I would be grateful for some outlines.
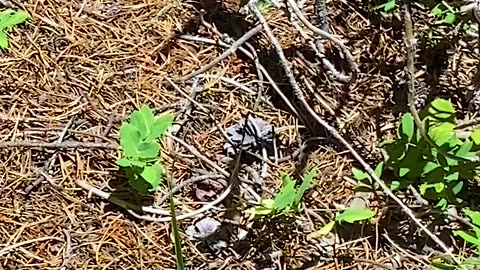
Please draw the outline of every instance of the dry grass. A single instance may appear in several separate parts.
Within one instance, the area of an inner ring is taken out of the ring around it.
[[[216,58],[224,50],[218,46],[179,39],[179,34],[189,34],[216,40],[221,38],[200,22],[199,3],[173,0],[114,1],[28,1],[22,5],[33,17],[27,24],[16,28],[10,35],[11,48],[0,55],[0,142],[25,140],[55,142],[69,122],[64,140],[113,143],[117,141],[119,122],[144,103],[161,111],[170,109],[180,113],[185,106],[185,95],[192,95],[192,81],[179,84],[180,91],[164,83],[166,78],[174,79],[192,72]],[[135,219],[122,209],[98,198],[90,196],[74,183],[80,179],[126,199],[132,194],[122,193],[122,178],[115,164],[117,151],[94,149],[59,150],[52,166],[45,166],[56,150],[35,148],[0,148],[0,269],[175,269],[175,264],[168,223],[153,223]],[[378,224],[368,224],[361,233],[354,230],[337,244],[335,253],[318,251],[322,241],[308,239],[308,234],[318,229],[331,218],[335,207],[347,204],[353,193],[349,178],[352,161],[339,145],[327,139],[314,142],[303,155],[270,167],[264,186],[275,193],[280,187],[279,172],[300,176],[309,168],[318,167],[321,172],[305,201],[308,211],[285,220],[249,222],[243,211],[248,205],[238,202],[233,218],[222,211],[213,211],[207,215],[223,220],[232,219],[243,226],[249,224],[248,235],[245,241],[232,241],[229,248],[217,254],[202,249],[198,242],[183,236],[188,269],[257,269],[282,265],[282,269],[374,269],[380,265],[386,266],[398,251],[382,239]],[[394,132],[394,123],[402,106],[388,101],[398,93],[399,80],[405,61],[401,28],[395,18],[379,18],[368,12],[365,2],[328,1],[330,30],[348,42],[362,72],[352,85],[337,84],[323,74],[311,74],[310,65],[294,52],[307,50],[306,42],[296,33],[283,10],[274,10],[266,16],[298,74],[304,74],[315,84],[314,88],[335,112],[333,116],[312,97],[308,100],[329,122],[337,121],[341,132],[367,159],[374,160],[379,158],[377,144],[384,135]],[[277,139],[279,153],[286,157],[300,147],[309,136],[326,134],[313,134],[291,114],[273,91],[269,90],[263,96],[272,101],[274,108],[263,101],[256,105],[257,97],[215,78],[222,75],[257,91],[258,79],[254,64],[241,53],[230,56],[207,73],[211,77],[200,81],[204,89],[194,99],[209,111],[205,112],[194,105],[191,112],[181,116],[186,120],[177,136],[223,168],[228,168],[223,156],[224,130],[248,114],[254,114],[279,129]],[[439,92],[454,97],[464,109],[478,61],[470,40],[451,41],[451,46],[445,50],[448,67],[437,74]],[[199,174],[200,169],[214,173],[211,168],[178,144],[166,140],[162,156],[166,167],[177,183]],[[205,1],[205,20],[234,37],[240,36],[254,24],[235,12],[239,5],[233,0],[222,4]],[[260,33],[251,40],[263,64],[287,94],[291,91],[278,65],[273,49],[264,35]],[[183,212],[201,207],[190,186],[176,194],[179,211]],[[44,167],[48,167],[45,180],[28,194],[23,191],[41,176]],[[410,258],[402,254],[403,269],[416,269]],[[268,260],[261,257],[279,251],[283,253],[281,259]],[[431,82],[432,73],[426,73],[418,80]],[[256,160],[250,166],[259,172],[261,163]],[[185,230],[192,220],[181,222],[181,231]],[[420,60],[433,57],[421,52]],[[238,228],[229,225],[230,235]],[[240,176],[251,178],[243,169]]]

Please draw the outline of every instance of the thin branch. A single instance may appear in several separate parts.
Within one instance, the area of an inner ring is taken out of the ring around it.
[[[338,39],[331,34],[323,30],[316,27],[308,21],[302,13],[298,6],[294,0],[287,0],[290,6],[296,15],[305,26],[315,33],[321,36],[330,40],[340,48],[343,52],[345,56],[347,61],[351,67],[353,75],[351,79],[355,78],[355,75],[358,71],[358,67],[350,51],[350,49],[345,46],[342,41]]]
[[[373,169],[363,159],[347,141],[339,134],[337,130],[317,115],[315,111],[308,105],[298,84],[294,76],[280,44],[273,34],[261,12],[257,8],[254,0],[249,3],[249,6],[263,26],[266,33],[272,43],[275,47],[277,53],[280,59],[280,63],[284,69],[296,96],[304,105],[308,111],[320,125],[321,125],[347,148],[354,157],[379,185],[389,197],[399,204],[403,210],[419,227],[422,230],[446,252],[450,256],[457,261],[452,253],[442,240],[428,229],[419,219],[417,219],[411,209],[403,203],[375,173]]]
[[[229,48],[213,61],[194,72],[180,78],[176,81],[183,82],[193,77],[203,73],[207,71],[219,63],[224,59],[235,52],[243,44],[250,38],[259,32],[260,32],[262,27],[259,25],[250,30],[239,39],[232,44]]]
[[[24,141],[0,142],[0,149],[7,148],[16,148],[20,147],[33,148],[41,148],[62,149],[66,149],[70,148],[75,149],[107,149],[116,150],[118,149],[118,145],[114,143],[101,143],[79,142],[75,141],[53,142],[54,143],[36,141],[26,140]]]

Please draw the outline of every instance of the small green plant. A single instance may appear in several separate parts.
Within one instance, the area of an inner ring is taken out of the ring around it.
[[[471,222],[470,226],[471,231],[467,231],[459,230],[453,232],[454,235],[460,237],[467,242],[473,245],[477,248],[477,253],[480,254],[480,212],[467,209],[462,210],[464,211],[465,215],[469,218]]]
[[[7,9],[0,12],[0,48],[5,49],[9,47],[8,37],[7,36],[6,31],[10,30],[13,26],[20,24],[26,21],[29,17],[29,16],[26,12],[22,11],[16,11],[12,9]]]
[[[393,10],[398,6],[396,2],[396,0],[389,0],[383,4],[380,5],[375,8],[378,9],[383,9],[383,11],[387,13]]]
[[[252,215],[252,217],[257,216],[276,216],[286,214],[294,210],[298,210],[301,201],[305,192],[310,188],[313,179],[317,174],[317,169],[312,169],[303,179],[303,180],[299,187],[295,187],[296,181],[292,180],[287,174],[282,175],[282,188],[280,192],[275,195],[274,199],[266,199],[262,201],[262,205],[256,206],[246,211]]]
[[[366,208],[353,208],[351,207],[344,210],[340,213],[336,214],[334,219],[328,223],[321,229],[314,234],[317,236],[321,236],[329,234],[334,228],[336,224],[341,224],[342,222],[351,223],[355,223],[355,222],[368,220],[374,216],[375,212],[370,209]]]
[[[459,13],[460,12],[444,2],[441,3],[443,4],[437,4],[431,11],[435,18],[443,23],[450,25],[454,25],[456,22],[456,18]]]
[[[375,168],[378,176],[387,170],[393,172],[394,177],[389,187],[394,190],[405,188],[411,185],[418,187],[422,196],[437,203],[437,206],[444,208],[450,203],[456,204],[463,202],[459,196],[465,185],[473,178],[480,167],[480,163],[476,161],[476,152],[479,148],[480,140],[480,129],[473,130],[466,139],[458,137],[455,127],[456,123],[455,111],[450,101],[443,99],[435,99],[423,115],[423,124],[428,134],[435,144],[451,156],[445,156],[430,145],[421,135],[415,124],[412,114],[407,113],[402,116],[401,123],[398,129],[396,138],[392,141],[384,141],[381,145],[386,155],[386,161]],[[362,181],[370,177],[361,170],[353,169],[352,173],[357,180]]]
[[[172,113],[165,113],[159,116],[155,116],[153,112],[148,106],[144,105],[139,110],[132,113],[128,121],[124,122],[120,129],[120,157],[117,161],[117,165],[125,169],[130,185],[142,194],[156,190],[163,178],[163,167],[159,158],[160,144],[156,141],[165,134],[168,128],[172,125],[174,117]]]

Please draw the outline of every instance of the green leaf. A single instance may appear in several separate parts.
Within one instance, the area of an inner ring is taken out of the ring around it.
[[[129,159],[123,158],[119,159],[116,162],[117,165],[121,167],[130,167],[132,165]]]
[[[399,171],[399,176],[402,177],[403,177],[410,172],[410,168],[406,167],[407,168],[400,168]]]
[[[423,169],[422,174],[425,175],[429,173],[435,169],[440,167],[441,166],[436,163],[430,161],[428,162],[427,162]]]
[[[470,137],[476,145],[480,145],[480,129],[476,129],[471,133]]]
[[[438,98],[433,101],[428,109],[428,112],[434,116],[434,117],[444,119],[452,117],[455,113],[455,109],[453,107],[452,103],[448,100]]]
[[[437,17],[441,16],[443,14],[443,10],[440,8],[440,4],[438,4],[431,10],[433,11],[431,11],[434,16]]]
[[[316,168],[314,168],[305,176],[302,183],[295,193],[295,197],[293,205],[296,206],[299,204],[304,194],[310,187],[311,183],[313,179],[317,174],[317,172]]]
[[[2,31],[0,31],[0,48],[4,49],[8,48],[8,46],[9,44],[7,35]]]
[[[453,181],[457,181],[459,179],[460,173],[458,172],[453,172],[447,175],[445,175],[445,181],[449,182]]]
[[[409,113],[407,113],[403,115],[401,125],[401,131],[403,135],[405,135],[409,143],[412,139],[415,131],[414,125],[414,121],[413,116]]]
[[[140,110],[133,112],[130,117],[130,124],[137,128],[140,133],[141,137],[142,140],[146,139],[148,135],[152,132],[153,127],[155,123],[155,118],[153,112],[147,105],[143,105],[140,109]]]
[[[467,209],[462,210],[464,211],[465,215],[469,217],[473,224],[480,226],[480,212],[476,211],[474,211]]]
[[[480,247],[480,240],[468,233],[469,232],[462,231],[456,230],[458,231],[453,231],[453,235],[456,236],[458,236],[465,240],[465,241],[470,243],[478,247]]]
[[[0,12],[0,31],[2,31],[6,29],[8,29],[15,25],[20,24],[26,21],[29,17],[28,13],[27,13],[23,11],[16,11],[12,9],[7,9],[5,10]]]
[[[456,156],[461,157],[467,157],[473,145],[473,142],[469,141],[465,141],[460,147],[458,151],[455,154]]]
[[[396,6],[396,1],[394,0],[390,0],[383,5],[384,12],[388,12],[394,9],[397,5]]]
[[[446,122],[444,122],[432,128],[428,132],[434,142],[439,146],[441,146],[447,142],[451,139],[452,135],[454,135],[454,131],[455,125],[452,123]]]
[[[379,163],[376,167],[374,171],[376,176],[379,178],[381,178],[381,176],[383,171],[384,163],[383,161]]]
[[[289,182],[287,179],[287,183],[284,187],[283,185],[281,192],[276,195],[274,200],[273,207],[277,212],[280,212],[288,207],[292,206],[295,200],[295,182],[291,180]]]
[[[146,140],[151,140],[156,139],[164,135],[168,129],[172,124],[174,119],[174,115],[170,113],[164,113],[166,114],[162,114],[160,117],[159,116],[155,122],[151,132],[147,137]]]
[[[157,163],[154,164],[150,166],[145,166],[141,174],[140,175],[143,179],[151,185],[151,189],[148,191],[153,191],[157,189],[162,180],[163,173],[163,169],[161,165]]]
[[[375,214],[375,212],[367,208],[363,209],[351,208],[346,208],[341,214],[337,215],[336,219],[339,223],[344,221],[348,223],[353,223],[357,221],[361,221],[366,220],[372,218]]]
[[[318,236],[323,236],[329,234],[333,229],[336,222],[335,221],[331,221],[324,226],[318,231],[314,234]]]
[[[394,191],[399,189],[401,184],[400,183],[400,182],[395,180],[391,182],[390,187],[391,190]]]
[[[363,171],[354,167],[352,167],[352,173],[355,179],[359,181],[362,181],[366,179],[369,179],[369,175]]]
[[[456,20],[456,15],[453,13],[447,13],[444,20],[444,23],[451,25],[454,25]]]
[[[154,158],[158,157],[160,146],[158,143],[154,142],[145,142],[140,144],[139,144],[138,148],[139,154],[140,157],[146,159]]]
[[[137,129],[130,124],[128,123],[123,123],[120,129],[120,144],[122,148],[122,149],[127,157],[138,157],[139,155],[138,150],[138,146],[140,143],[140,134]]]
[[[456,195],[461,192],[462,189],[464,184],[463,181],[459,181],[452,189],[453,194]]]

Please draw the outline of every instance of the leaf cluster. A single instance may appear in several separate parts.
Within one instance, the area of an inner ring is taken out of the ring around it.
[[[163,176],[163,167],[159,158],[160,144],[156,141],[165,134],[168,128],[172,125],[174,118],[173,114],[169,113],[165,113],[159,116],[155,116],[152,109],[145,105],[138,110],[132,113],[127,121],[124,122],[120,128],[120,139],[121,153],[120,157],[117,161],[117,165],[124,168],[129,179],[129,184],[138,191],[144,194],[150,191],[154,191],[161,183]]]
[[[286,214],[294,210],[298,210],[301,201],[306,191],[310,188],[312,180],[317,174],[317,170],[314,168],[304,177],[300,185],[296,188],[296,181],[292,180],[287,174],[282,175],[282,188],[280,192],[275,195],[274,199],[266,199],[262,201],[262,205],[256,206],[248,210],[247,211],[253,216],[276,216]]]
[[[0,48],[4,49],[8,48],[9,44],[7,34],[6,36],[6,31],[10,30],[13,26],[20,24],[26,21],[29,17],[29,16],[26,12],[22,11],[16,11],[12,9],[7,9],[0,12]]]
[[[389,186],[393,190],[403,189],[411,185],[418,186],[421,195],[430,200],[436,202],[438,206],[444,208],[450,203],[456,204],[462,202],[459,195],[469,180],[473,178],[480,164],[474,160],[480,144],[480,129],[473,130],[467,139],[458,138],[455,128],[455,111],[450,101],[444,99],[436,98],[424,114],[422,121],[426,131],[435,144],[452,157],[445,156],[430,145],[422,136],[416,126],[412,115],[408,113],[403,115],[394,141],[383,142],[381,146],[386,155],[386,160],[378,165],[376,169],[377,177],[385,171],[393,172],[394,178]],[[359,181],[363,181],[369,177],[365,172],[354,168],[352,172],[354,177]]]

